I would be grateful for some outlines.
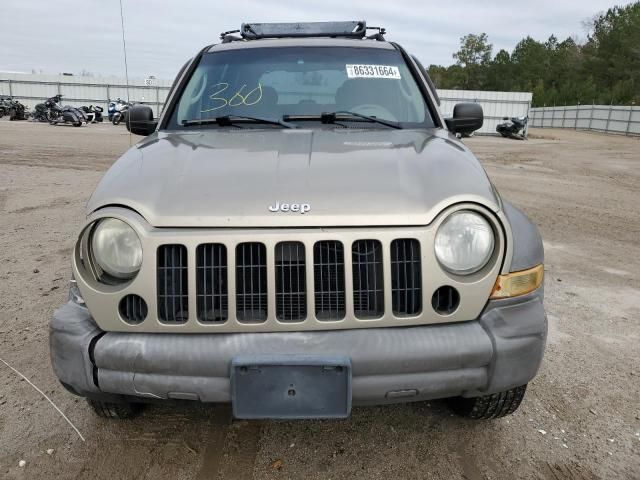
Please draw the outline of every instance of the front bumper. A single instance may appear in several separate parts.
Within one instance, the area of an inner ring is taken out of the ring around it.
[[[82,396],[109,399],[187,399],[205,402],[230,402],[230,367],[233,357],[251,355],[312,355],[349,357],[352,365],[352,396],[354,404],[380,404],[441,398],[460,395],[470,397],[502,391],[525,384],[535,376],[541,362],[546,340],[547,324],[542,302],[543,293],[540,289],[523,297],[489,302],[480,318],[471,321],[436,325],[327,331],[261,333],[173,334],[103,332],[98,328],[85,307],[69,302],[55,312],[50,327],[50,346],[53,369],[60,380],[70,391]]]

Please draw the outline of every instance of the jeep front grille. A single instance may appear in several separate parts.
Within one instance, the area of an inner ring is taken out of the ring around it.
[[[353,282],[354,314],[357,318],[368,319],[380,317],[384,311],[384,302],[382,254],[382,247],[380,242],[376,240],[359,240],[354,242],[352,248]]]
[[[204,324],[225,324],[229,319],[242,323],[265,323],[272,315],[279,322],[305,322],[310,316],[320,322],[342,322],[349,313],[358,320],[371,320],[384,316],[386,306],[397,318],[417,316],[422,312],[423,302],[421,249],[418,239],[394,239],[385,246],[378,240],[371,239],[350,241],[348,247],[351,251],[350,262],[346,262],[345,245],[339,240],[324,240],[308,243],[297,241],[283,241],[266,245],[257,241],[234,244],[212,243],[199,244],[195,249],[195,319]],[[189,294],[188,289],[187,247],[181,245],[163,245],[158,248],[157,261],[157,293],[158,317],[162,322],[183,323],[188,319]],[[348,280],[351,288],[345,288]]]
[[[306,319],[306,269],[304,244],[297,242],[281,242],[276,245],[275,254],[276,300],[276,318],[281,321],[297,321]]]
[[[236,313],[239,322],[265,322],[268,314],[267,303],[267,258],[265,245],[261,243],[242,243],[236,246]]]
[[[391,260],[391,277],[392,307],[394,315],[399,316],[407,316],[416,315],[420,313],[422,305],[420,243],[414,239],[399,239],[393,241],[390,248]]]
[[[158,318],[162,321],[170,323],[185,323],[188,319],[188,283],[187,260],[187,248],[183,245],[163,245],[158,248],[157,255],[157,292]]]
[[[344,248],[342,243],[338,241],[319,241],[314,244],[314,274],[315,308],[316,318],[321,321],[333,321],[343,319],[346,313],[345,302],[345,279]]]
[[[226,321],[228,317],[227,257],[226,247],[222,244],[199,244],[196,253],[196,262],[197,316],[198,320],[204,323],[218,323]]]

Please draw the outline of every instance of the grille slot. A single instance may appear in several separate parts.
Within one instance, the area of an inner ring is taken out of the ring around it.
[[[239,243],[236,248],[236,315],[238,320],[244,322],[264,322],[267,318],[267,267],[266,248],[263,243]]]
[[[276,245],[275,256],[276,291],[276,316],[279,321],[296,321],[305,319],[307,314],[306,301],[306,289],[305,246],[299,242],[281,242]]]
[[[421,268],[420,245],[418,241],[414,239],[396,239],[391,244],[391,270],[392,292],[392,306],[394,315],[399,316],[411,316],[420,313],[422,305]]]
[[[146,318],[148,311],[147,305],[143,298],[134,294],[129,294],[122,298],[119,304],[119,312],[122,318],[128,323],[134,325],[140,324]]]
[[[158,248],[157,255],[157,288],[158,318],[162,321],[173,323],[185,323],[188,318],[188,290],[187,267],[187,250],[185,245],[162,245]]]
[[[207,323],[224,323],[228,318],[227,250],[223,244],[203,244],[198,246],[196,252],[196,261],[197,309],[197,317],[199,321]]]
[[[345,315],[345,281],[344,248],[342,243],[338,241],[321,241],[314,244],[314,275],[315,309],[316,318],[321,321],[342,320]]]
[[[359,240],[354,242],[352,247],[353,281],[354,313],[357,318],[366,319],[378,318],[383,314],[384,308],[383,270],[382,261],[382,247],[380,242],[376,240]]]

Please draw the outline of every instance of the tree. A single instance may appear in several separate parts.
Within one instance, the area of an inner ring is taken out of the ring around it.
[[[453,58],[457,60],[457,65],[463,69],[462,73],[462,88],[469,89],[480,89],[485,87],[486,81],[486,66],[490,63],[493,46],[488,43],[488,37],[486,33],[477,34],[470,34],[460,38],[460,48],[457,52],[453,54]]]
[[[487,84],[492,90],[503,91],[512,90],[514,81],[513,76],[513,64],[509,52],[503,49],[501,49],[496,55],[488,69],[487,76]]]
[[[640,98],[640,1],[623,7],[614,7],[593,19],[591,32],[584,50],[586,57],[586,68],[593,74],[596,85],[612,92],[614,102],[627,103]]]
[[[457,64],[463,67],[482,65],[486,65],[491,61],[492,45],[488,43],[488,37],[486,33],[482,33],[478,35],[474,34],[470,34],[460,38],[460,48],[457,52],[453,54],[453,58],[457,60]]]
[[[514,91],[533,91],[533,106],[598,102],[628,105],[634,101],[640,105],[640,0],[625,6],[612,8],[593,17],[588,24],[589,31],[586,42],[580,42],[571,37],[561,40],[553,34],[545,41],[539,41],[528,36],[517,43],[511,53],[503,48],[491,59],[493,49],[486,34],[470,34],[460,38],[460,49],[452,56],[457,62],[449,67],[434,65],[429,66],[429,72],[438,88]]]

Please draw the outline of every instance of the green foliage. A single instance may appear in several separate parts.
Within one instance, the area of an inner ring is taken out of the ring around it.
[[[593,18],[586,43],[581,45],[571,38],[560,41],[554,34],[545,42],[540,42],[528,36],[520,41],[510,53],[502,49],[492,58],[492,47],[486,34],[470,34],[460,39],[460,48],[453,56],[457,63],[447,67],[435,65],[429,66],[429,73],[438,88],[509,91],[532,91],[534,106],[586,103],[640,104],[640,0],[621,7],[616,6]]]
[[[458,65],[465,67],[481,65],[486,65],[491,61],[492,45],[488,43],[488,37],[486,33],[481,33],[480,35],[470,34],[461,38],[460,40],[461,44],[460,50],[452,55],[457,61]]]

